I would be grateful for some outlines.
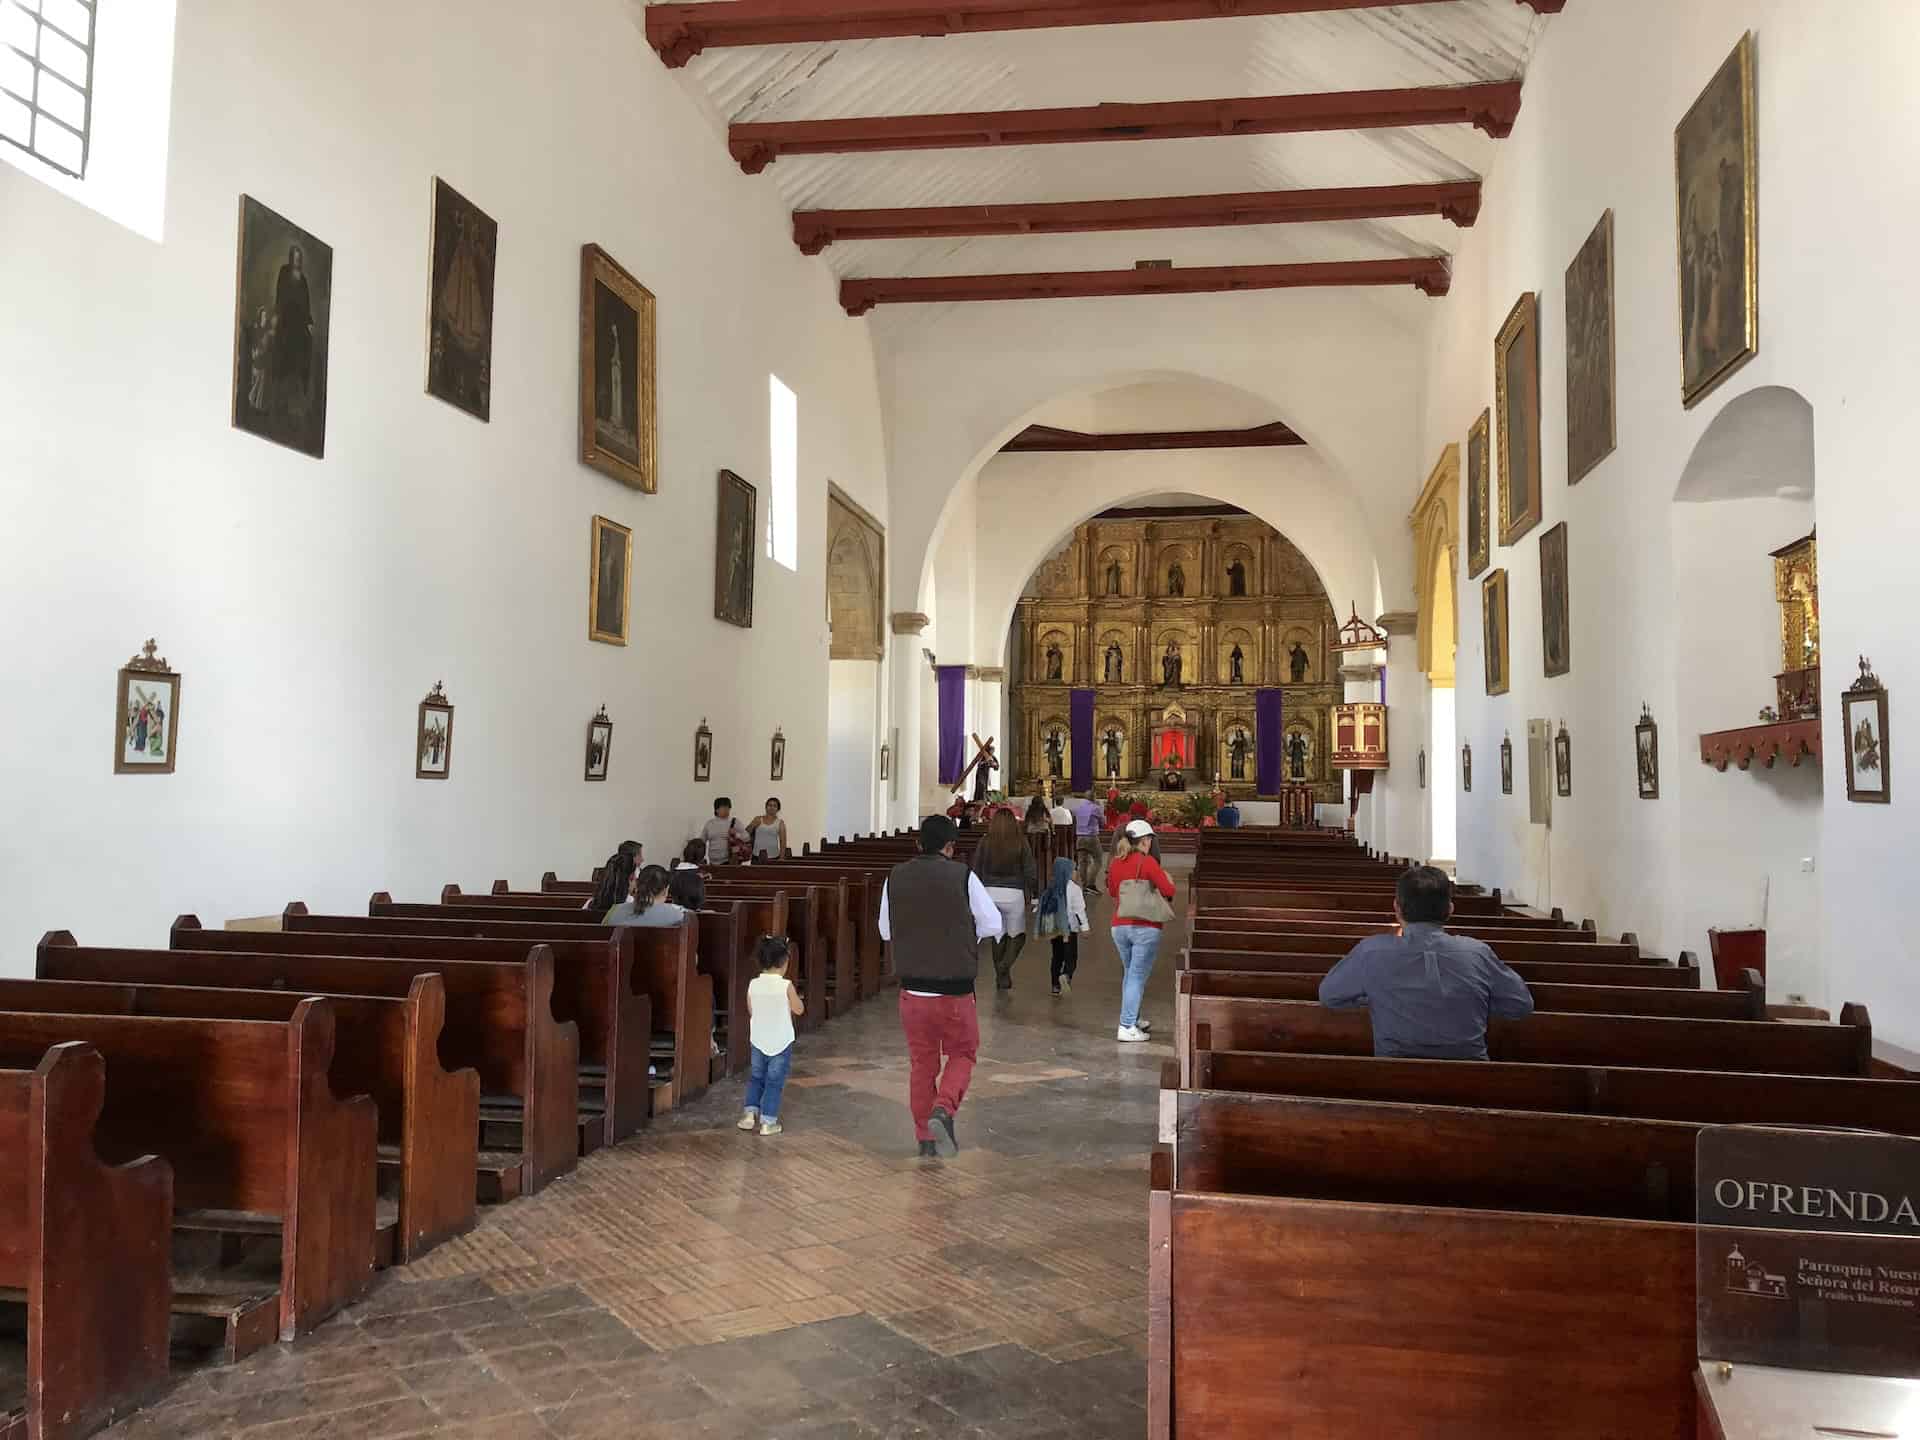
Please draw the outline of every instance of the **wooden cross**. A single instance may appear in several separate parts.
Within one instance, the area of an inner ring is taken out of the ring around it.
[[[972,733],[971,738],[976,748],[975,754],[953,783],[955,790],[964,790],[965,783],[976,767],[986,760],[986,747],[990,742],[983,742],[976,733]],[[990,764],[998,765],[997,759]]]

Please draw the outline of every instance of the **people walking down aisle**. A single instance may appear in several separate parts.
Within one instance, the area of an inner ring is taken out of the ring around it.
[[[1071,992],[1071,983],[1078,966],[1079,935],[1090,928],[1084,891],[1076,880],[1074,863],[1064,856],[1054,860],[1050,885],[1039,900],[1036,916],[1036,931],[1051,942],[1051,993],[1056,996]]]
[[[1140,1003],[1153,969],[1164,926],[1173,916],[1174,884],[1152,852],[1154,830],[1148,820],[1134,819],[1126,825],[1117,839],[1107,874],[1107,892],[1116,900],[1111,932],[1123,969],[1121,1006],[1116,1037],[1121,1042],[1136,1043],[1145,1041],[1152,1026],[1140,1017]]]
[[[1011,813],[1003,810],[994,816],[974,853],[973,869],[1001,917],[1001,937],[995,941],[993,955],[997,991],[1012,989],[1012,970],[1026,944],[1026,911],[1038,893],[1036,864],[1019,820]]]

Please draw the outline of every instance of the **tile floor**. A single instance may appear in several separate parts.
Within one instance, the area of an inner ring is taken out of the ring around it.
[[[1147,1156],[1153,1139],[1158,1072],[1171,1044],[1117,1044],[1118,968],[1099,901],[1072,995],[1049,997],[1045,942],[1029,941],[1011,995],[996,995],[983,959],[981,1059],[961,1121],[957,1159],[919,1161],[905,1104],[906,1059],[891,992],[800,1040],[779,1138],[735,1131],[743,1081],[731,1080],[535,1197],[483,1212],[478,1228],[412,1265],[382,1275],[369,1298],[303,1342],[188,1376],[163,1400],[105,1433],[116,1439],[374,1440],[411,1435],[779,1440],[966,1437],[970,1440],[1134,1440],[1143,1435]],[[1185,934],[1169,926],[1145,1013],[1171,1027],[1171,955]]]

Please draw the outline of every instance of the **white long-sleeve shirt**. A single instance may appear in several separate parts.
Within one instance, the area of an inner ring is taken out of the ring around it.
[[[967,878],[967,895],[977,940],[1001,937],[1005,931],[999,909],[987,894],[977,875],[969,871]],[[879,932],[883,940],[892,941],[888,889],[883,883],[878,920]]]

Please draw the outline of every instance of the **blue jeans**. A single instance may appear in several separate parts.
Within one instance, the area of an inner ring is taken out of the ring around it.
[[[1131,1027],[1136,1023],[1147,982],[1152,973],[1162,932],[1159,928],[1142,925],[1114,925],[1111,934],[1123,966],[1122,1002],[1119,1023],[1121,1027]]]
[[[770,1055],[750,1046],[751,1069],[744,1102],[745,1108],[758,1111],[763,1121],[769,1122],[777,1120],[783,1090],[791,1068],[793,1049],[791,1044],[777,1055]]]

